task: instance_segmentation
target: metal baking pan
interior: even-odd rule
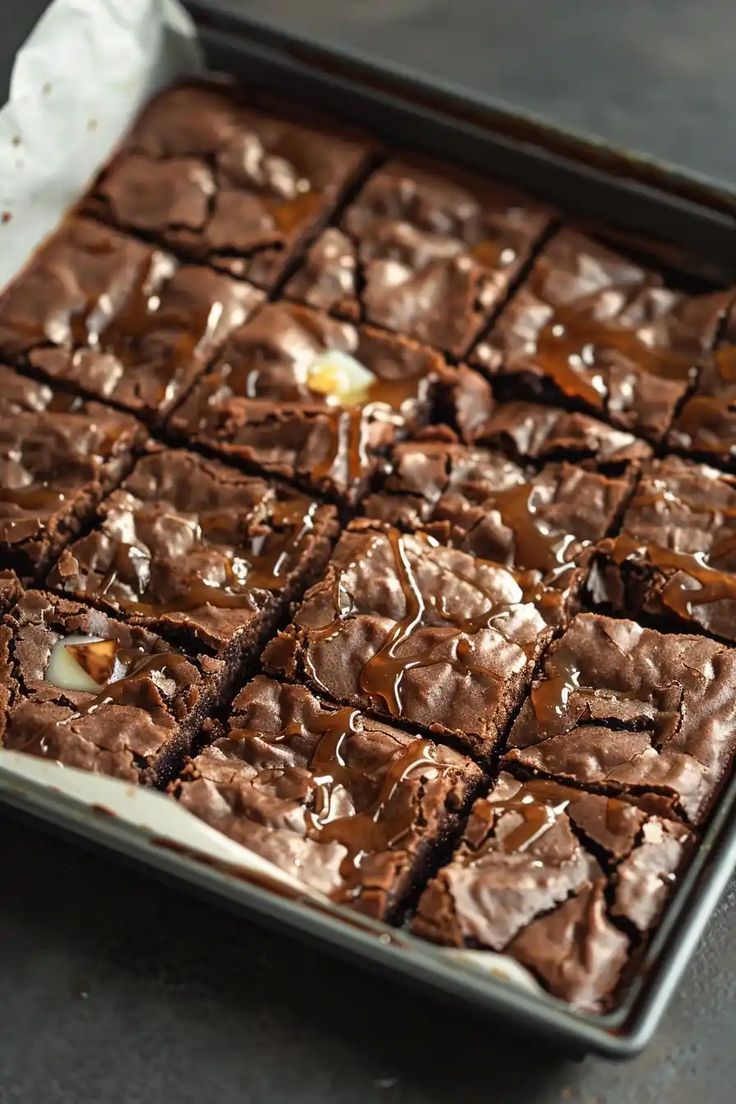
[[[603,1017],[578,1012],[542,992],[522,969],[503,956],[443,949],[329,903],[203,824],[163,795],[8,752],[0,752],[0,801],[10,809],[40,819],[90,845],[134,861],[238,911],[281,926],[367,965],[402,977],[442,995],[553,1038],[557,1045],[574,1052],[594,1051],[612,1057],[631,1057],[647,1044],[736,864],[736,778],[724,791],[696,853],[618,1008]],[[209,66],[288,99],[304,100],[365,125],[396,144],[415,146],[446,160],[461,161],[528,188],[582,218],[594,219],[617,231],[661,239],[695,273],[723,282],[736,276],[736,192],[657,163],[564,132],[500,104],[480,104],[457,91],[396,72],[367,59],[323,48],[247,19],[232,5],[226,13],[219,2],[190,1]]]

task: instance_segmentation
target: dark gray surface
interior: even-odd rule
[[[621,1067],[590,1058],[579,1064],[545,1054],[534,1039],[503,1037],[497,1024],[479,1021],[258,928],[24,826],[0,818],[3,872],[0,912],[0,1104],[187,1104],[299,1101],[308,1104],[487,1102],[491,1104],[724,1104],[733,1100],[736,1077],[736,881],[721,906],[654,1043],[640,1059]],[[730,62],[732,2],[595,4],[580,2],[494,4],[465,0],[448,19],[446,4],[416,0],[269,1],[267,6],[333,33],[338,10],[366,46],[376,42],[429,68],[483,81],[490,91],[568,118],[586,129],[605,116],[623,140],[677,160],[702,158],[701,169],[736,179],[736,144],[726,138],[733,133],[736,71]],[[0,0],[0,72],[6,72],[12,55],[43,5]],[[623,35],[659,73],[683,73],[679,103],[673,102],[657,77],[635,74],[619,50]],[[524,23],[537,29],[523,65],[513,44]],[[579,43],[593,21],[602,31],[583,51]],[[468,36],[468,27],[482,10],[484,32]],[[466,23],[461,50],[459,18]]]

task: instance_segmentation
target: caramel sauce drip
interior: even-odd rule
[[[406,600],[406,615],[396,622],[383,645],[367,662],[360,673],[359,686],[363,693],[382,699],[392,716],[402,716],[401,683],[406,672],[416,668],[430,666],[439,661],[420,653],[398,654],[399,650],[411,637],[416,628],[421,625],[426,606],[409,561],[404,538],[398,531],[391,529],[387,534],[391,546],[398,580]],[[443,656],[441,662],[462,673],[473,673],[486,680],[499,681],[488,668],[474,666],[471,662],[472,649],[468,641],[461,639],[461,634],[474,634],[489,626],[495,615],[502,612],[499,607],[494,608],[493,599],[489,594],[489,607],[472,618],[465,619],[447,631],[455,638],[454,655]],[[335,631],[336,622],[320,631],[320,638]],[[467,579],[469,584],[480,590],[478,581]],[[437,605],[438,612],[449,621],[450,617]]]
[[[736,601],[736,575],[712,566],[710,561],[736,551],[736,534],[728,536],[716,544],[709,553],[685,553],[672,550],[658,544],[642,542],[631,536],[624,534],[614,539],[610,555],[614,562],[619,565],[629,558],[636,560],[641,559],[665,572],[677,573],[667,580],[661,595],[662,601],[677,614],[686,619],[692,616],[694,606],[704,605],[724,600]],[[688,585],[688,579],[700,584],[697,588]],[[677,579],[678,572],[685,578]]]
[[[260,195],[259,200],[272,219],[278,231],[288,238],[306,222],[310,221],[319,214],[324,202],[324,197],[319,191],[311,189],[286,200],[282,198],[265,195]]]
[[[522,483],[495,493],[484,506],[498,511],[504,524],[513,531],[515,548],[514,562],[523,567],[547,572],[566,563],[566,554],[571,544],[576,543],[573,535],[552,530],[536,512],[534,500],[537,489],[530,483]]]
[[[536,337],[535,348],[530,350],[531,355],[539,357],[545,372],[565,394],[582,399],[595,408],[603,409],[608,387],[604,378],[596,375],[596,369],[607,370],[607,359],[612,354],[626,359],[635,369],[666,379],[688,381],[694,367],[693,357],[672,349],[653,348],[641,339],[635,330],[597,321],[589,315],[572,307],[558,306]],[[597,379],[598,387],[593,383],[592,379]]]

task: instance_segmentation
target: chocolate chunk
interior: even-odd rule
[[[237,695],[226,735],[201,752],[184,772],[178,790],[182,804],[193,813],[334,900],[381,919],[393,919],[424,869],[433,848],[449,834],[481,777],[479,769],[463,755],[425,739],[373,720],[358,710],[325,705],[304,687],[281,684],[261,676],[253,680]]]
[[[183,395],[233,328],[242,323],[262,300],[262,294],[248,284],[193,265],[180,265],[174,258],[89,220],[72,218],[40,249],[0,299],[0,355],[43,376],[122,406],[150,420],[159,420]]]
[[[629,621],[582,613],[545,655],[542,675],[535,681],[511,731],[503,761],[576,783],[598,787],[612,794],[647,794],[657,796],[659,809],[684,815],[694,826],[703,823],[732,766],[736,747],[736,650],[700,636],[662,634]]]
[[[420,900],[413,928],[419,934],[441,943],[507,952],[533,971],[553,994],[583,1008],[601,1012],[612,1004],[625,964],[660,918],[677,876],[694,847],[694,836],[680,821],[656,815],[642,798],[629,802],[583,791],[548,779],[520,780],[503,771],[488,797],[477,799],[455,854],[431,882]]]
[[[563,230],[541,251],[525,284],[506,308],[488,338],[476,347],[470,361],[495,376],[512,380],[533,396],[558,401],[563,398],[649,440],[658,441],[666,434],[677,407],[696,378],[698,362],[712,346],[729,299],[726,293],[691,295],[665,286],[660,276],[571,230]]]
[[[23,377],[0,365],[0,555],[25,578],[40,577],[63,548],[93,516],[100,499],[126,474],[133,462],[132,452],[142,448],[147,436],[142,426],[132,418],[95,402],[87,402]]]
[[[147,106],[114,162],[101,173],[86,202],[86,209],[119,227],[143,233],[179,253],[249,279],[262,288],[270,289],[303,241],[326,221],[341,197],[366,168],[373,148],[369,141],[297,118],[291,108],[283,115],[259,110],[246,101],[234,85],[199,83],[167,89]]]
[[[536,659],[550,638],[550,630],[533,600],[541,590],[536,579],[439,544],[424,532],[407,535],[375,521],[353,521],[340,539],[324,577],[308,591],[289,628],[269,643],[262,658],[269,672],[303,680],[315,690],[339,702],[374,710],[377,714],[419,726],[435,734],[454,736],[464,747],[484,755],[493,750],[501,732],[528,685]]]
[[[65,551],[49,579],[54,586],[124,614],[133,623],[148,626],[205,650],[224,651],[236,665],[257,649],[297,591],[303,589],[326,562],[336,530],[336,509],[318,503],[292,489],[257,478],[191,452],[161,449],[140,460],[130,477],[101,506],[99,525]]]
[[[429,162],[392,160],[371,176],[355,200],[347,206],[338,227],[327,230],[309,250],[305,262],[287,284],[286,294],[314,306],[354,320],[366,321],[413,337],[461,357],[501,302],[550,224],[551,213],[525,196],[478,177]]]
[[[355,502],[381,467],[388,448],[396,440],[419,429],[439,413],[453,422],[457,431],[468,440],[487,419],[492,406],[490,388],[480,375],[466,368],[450,368],[439,354],[409,339],[396,337],[369,327],[358,327],[292,304],[271,303],[233,334],[211,372],[203,377],[170,420],[174,432],[279,475],[298,479],[334,496]],[[370,380],[345,403],[338,388],[330,394],[329,380],[340,381],[334,365],[335,357],[353,359]]]
[[[219,702],[225,665],[210,657],[188,658],[148,631],[122,624],[97,610],[38,591],[24,593],[0,627],[0,705],[0,743],[8,749],[58,761],[65,765],[111,775],[134,782],[161,783],[178,767],[204,717]],[[46,678],[50,657],[57,643],[80,635],[115,644],[115,676],[98,690],[60,689]]]

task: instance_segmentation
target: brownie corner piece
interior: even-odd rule
[[[187,391],[232,329],[242,323],[263,300],[263,294],[254,287],[202,266],[183,264],[171,256],[85,217],[70,216],[33,256],[25,268],[0,297],[0,356],[36,374],[123,407],[148,421],[159,422]]]
[[[523,574],[441,544],[425,532],[406,533],[374,520],[356,519],[344,531],[322,578],[307,592],[289,627],[267,644],[262,661],[270,673],[306,681],[314,691],[345,704],[374,710],[378,715],[420,727],[433,734],[454,739],[464,748],[485,757],[492,751],[530,681],[535,662],[553,633],[536,604],[525,594]]]
[[[478,343],[470,356],[471,363],[492,375],[513,382],[530,396],[554,402],[564,400],[656,443],[664,438],[680,404],[696,380],[700,361],[712,347],[729,300],[728,293],[710,292],[695,295],[666,285],[661,275],[567,227],[558,232],[541,250],[526,281],[498,318],[490,334]]]
[[[394,920],[416,887],[437,847],[446,840],[482,779],[479,768],[459,752],[370,718],[360,710],[324,704],[308,688],[257,676],[236,696],[226,733],[201,751],[186,767],[174,788],[184,808],[334,901],[383,920]]]
[[[207,656],[191,657],[174,650],[152,632],[122,623],[99,610],[41,591],[26,591],[5,618],[2,628],[7,655],[2,679],[8,703],[1,721],[0,743],[6,748],[137,783],[160,784],[171,775],[189,750],[198,727],[206,712],[218,703],[224,675],[222,662]]]
[[[587,613],[577,615],[562,636],[546,651],[541,670],[512,727],[501,762],[624,797],[645,794],[665,813],[681,816],[697,828],[705,820],[731,769],[736,749],[736,650],[704,636],[662,633],[628,620]]]
[[[169,420],[170,430],[182,439],[195,440],[223,455],[230,456],[352,504],[359,499],[383,466],[385,455],[394,441],[422,431],[426,424],[441,416],[459,436],[470,439],[485,421],[492,406],[490,387],[480,374],[464,366],[450,366],[438,352],[408,337],[342,321],[294,303],[279,301],[267,305],[233,333],[210,372],[203,376]]]
[[[455,854],[438,872],[421,896],[413,925],[415,933],[444,945],[491,949],[517,958],[554,995],[585,1011],[604,1012],[615,1004],[632,965],[661,916],[673,888],[694,847],[695,836],[680,820],[662,816],[648,807],[645,799],[621,800],[541,778],[522,779],[503,771],[488,796],[476,799]]]
[[[392,159],[373,172],[343,213],[337,226],[329,228],[311,245],[301,266],[287,282],[286,295],[341,316],[376,324],[394,332],[407,334],[456,356],[462,356],[502,300],[551,224],[552,213],[530,198],[474,174],[421,159]]]
[[[256,655],[287,603],[316,576],[327,560],[337,528],[337,510],[282,484],[271,482],[187,450],[160,447],[140,459],[127,479],[101,506],[97,525],[63,552],[49,579],[52,585],[70,595],[86,599],[186,645],[226,657],[235,670]]]
[[[144,109],[120,151],[99,175],[86,200],[86,209],[116,226],[145,235],[184,255],[250,280],[269,291],[297,250],[330,216],[343,194],[366,170],[375,150],[372,140],[276,104],[259,103],[232,83],[186,82],[160,93]]]
[[[0,364],[0,551],[5,561],[26,579],[39,578],[66,545],[94,515],[98,503],[128,471],[135,453],[143,448],[148,437],[142,425],[130,416],[100,404],[83,400],[27,378]]]
[[[640,612],[656,619],[662,627],[681,630],[700,629],[730,642],[736,642],[736,477],[708,465],[672,455],[653,461],[645,467],[626,510],[618,536],[600,543],[587,586],[593,599],[599,606],[635,616]]]

